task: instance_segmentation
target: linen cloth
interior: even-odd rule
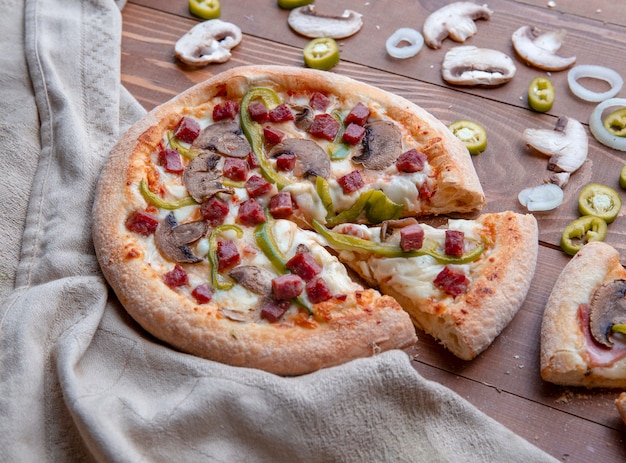
[[[395,351],[295,378],[283,378],[257,370],[231,367],[180,353],[156,341],[129,318],[107,286],[99,270],[91,242],[91,207],[98,174],[114,142],[145,112],[120,84],[121,9],[124,3],[111,0],[0,0],[3,52],[0,56],[0,87],[2,106],[0,121],[0,211],[2,247],[0,273],[0,462],[136,462],[140,461],[301,462],[552,462],[557,461],[482,413],[444,386],[424,379],[412,368],[405,352]]]

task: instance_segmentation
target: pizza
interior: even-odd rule
[[[557,280],[546,305],[541,326],[541,375],[544,380],[560,385],[593,387],[626,387],[626,339],[623,333],[626,326],[626,269],[621,265],[618,251],[605,242],[589,242],[567,263]]]
[[[395,237],[415,229],[399,227],[400,222],[448,214],[476,214],[486,201],[467,149],[440,121],[419,106],[390,92],[333,73],[281,66],[244,66],[221,73],[191,88],[151,111],[118,141],[102,171],[94,205],[93,243],[103,272],[125,309],[150,334],[184,352],[236,366],[259,368],[282,375],[301,374],[391,349],[405,348],[417,342],[413,321],[424,327],[407,305],[380,275],[354,274],[360,269],[330,237],[354,241],[358,238],[342,232],[355,227],[372,237],[383,228],[390,231],[390,242],[377,243],[371,237],[365,248],[392,250],[388,258],[414,257],[427,251],[433,283],[437,275],[433,268],[465,274],[474,288],[456,305],[446,290],[431,291],[431,306],[438,297],[451,307],[490,306],[481,317],[491,316],[498,302],[476,294],[493,290],[502,296],[496,332],[516,309],[531,277],[525,272],[520,280],[498,263],[512,259],[524,268],[534,266],[534,246],[522,244],[521,233],[536,246],[536,231],[523,216],[508,214],[448,222],[456,243],[448,252],[440,231],[426,227],[425,249],[417,249],[414,235],[410,249],[404,250]],[[514,288],[508,301],[498,287],[509,279]],[[504,251],[509,245],[512,253],[527,256],[525,263]]]
[[[626,423],[626,392],[622,392],[615,400],[614,402],[617,409],[620,417],[624,423],[625,425]]]

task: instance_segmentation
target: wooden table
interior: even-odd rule
[[[556,88],[556,102],[548,115],[529,111],[525,97],[528,83],[534,76],[547,76],[545,72],[527,66],[516,56],[511,44],[511,33],[523,25],[534,25],[546,30],[562,28],[567,31],[566,41],[560,52],[564,56],[577,55],[577,63],[609,66],[626,78],[626,5],[615,1],[547,0],[491,0],[488,4],[494,13],[489,21],[478,21],[478,33],[466,43],[504,51],[515,60],[518,70],[514,79],[502,87],[491,89],[454,88],[441,79],[440,68],[444,53],[457,43],[447,40],[441,50],[424,49],[415,57],[403,61],[390,58],[385,51],[385,39],[400,26],[420,29],[427,15],[448,2],[436,0],[316,0],[319,11],[340,13],[346,7],[363,13],[364,27],[356,36],[340,41],[342,62],[330,71],[344,74],[401,95],[425,108],[445,123],[462,118],[480,122],[488,132],[489,148],[473,160],[488,200],[486,211],[524,211],[516,196],[523,188],[541,183],[546,174],[546,159],[527,150],[521,136],[524,127],[553,128],[557,118],[565,114],[586,124],[595,104],[582,101],[569,92],[566,72],[553,72],[549,76]],[[620,391],[565,388],[542,382],[539,372],[539,335],[543,309],[556,278],[569,259],[559,248],[560,234],[565,225],[578,216],[576,199],[581,187],[590,182],[604,183],[619,190],[626,205],[626,193],[618,188],[618,174],[626,155],[602,146],[590,134],[588,159],[565,188],[565,201],[557,210],[535,214],[539,222],[540,250],[535,277],[526,300],[519,313],[488,350],[469,363],[457,359],[422,332],[417,346],[409,351],[420,374],[449,387],[495,419],[560,460],[570,462],[614,462],[626,459],[626,426],[621,422],[613,403]],[[173,58],[174,43],[198,21],[189,14],[186,0],[130,0],[123,11],[122,84],[149,110],[198,82],[231,67],[252,64],[273,64],[303,66],[302,49],[308,40],[292,32],[287,25],[287,12],[276,7],[276,0],[222,0],[222,19],[240,26],[245,36],[228,63],[197,69],[186,68]],[[623,211],[610,226],[606,240],[626,256],[626,215]],[[585,82],[597,91],[606,89],[596,82]]]

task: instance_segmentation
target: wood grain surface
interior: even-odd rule
[[[525,128],[553,128],[559,116],[568,116],[586,124],[595,105],[574,97],[567,84],[567,71],[548,73],[526,65],[514,52],[510,34],[523,25],[536,26],[544,30],[563,29],[568,33],[559,54],[577,57],[577,64],[596,64],[610,67],[626,77],[626,3],[620,1],[542,0],[492,0],[487,3],[494,12],[490,19],[477,21],[478,33],[465,44],[500,50],[512,57],[518,70],[512,82],[497,88],[467,88],[450,86],[441,78],[441,64],[446,51],[457,44],[448,39],[438,51],[425,47],[417,56],[403,61],[387,56],[384,41],[399,27],[421,28],[426,17],[448,2],[435,0],[316,0],[317,9],[325,13],[341,13],[345,8],[362,12],[365,25],[357,35],[339,41],[342,61],[330,71],[349,76],[402,96],[425,108],[446,124],[460,118],[480,122],[488,132],[488,149],[472,158],[488,200],[486,211],[525,211],[516,197],[523,188],[540,184],[548,175],[547,158],[527,149],[521,135]],[[563,462],[626,462],[625,429],[613,403],[620,391],[565,388],[542,382],[539,373],[539,333],[543,311],[554,282],[570,258],[558,248],[562,229],[578,215],[577,198],[581,188],[592,181],[616,188],[626,205],[626,194],[618,186],[618,174],[626,159],[626,154],[602,146],[589,133],[589,157],[580,170],[573,174],[565,189],[565,202],[554,211],[535,213],[539,226],[540,250],[536,272],[529,295],[517,316],[487,351],[469,363],[456,359],[427,335],[418,331],[419,343],[409,351],[416,369],[425,377],[450,387],[490,416]],[[222,19],[240,26],[245,36],[227,63],[197,68],[187,67],[173,58],[174,43],[199,20],[189,14],[186,0],[130,0],[123,11],[122,83],[148,111],[204,79],[233,67],[250,64],[273,64],[303,66],[302,49],[309,40],[294,33],[287,25],[288,11],[278,9],[275,0],[222,0]],[[556,89],[556,102],[548,114],[535,113],[527,107],[526,92],[531,78],[539,76],[550,77]],[[610,226],[606,240],[626,258],[626,215],[623,210]],[[585,85],[598,91],[607,89],[601,82],[585,80]]]

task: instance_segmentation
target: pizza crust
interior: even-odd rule
[[[590,303],[594,291],[602,284],[618,278],[626,278],[626,270],[620,263],[620,255],[613,247],[603,242],[590,242],[585,245],[566,265],[557,279],[547,303],[543,316],[541,334],[541,375],[544,380],[560,385],[594,387],[626,387],[626,357],[608,366],[589,366],[585,336],[581,330],[579,322],[579,305]]]

